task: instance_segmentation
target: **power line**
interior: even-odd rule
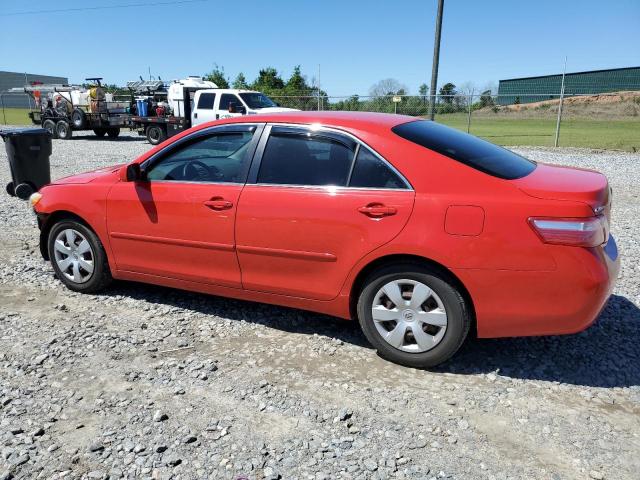
[[[85,7],[81,7],[61,9],[39,10],[17,12],[5,13],[0,13],[0,17],[17,16],[38,14],[61,13],[99,10],[153,6],[159,6],[195,3],[209,1],[207,0],[176,0],[174,1],[160,1],[137,3],[133,3],[113,5],[102,5]]]

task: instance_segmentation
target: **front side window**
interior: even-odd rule
[[[408,188],[406,184],[397,173],[392,170],[389,166],[366,147],[360,146],[349,185],[350,187],[371,188],[379,188],[404,189]]]
[[[198,109],[205,109],[212,110],[214,106],[215,98],[215,93],[204,93],[200,95],[198,102]]]
[[[228,131],[197,138],[192,141],[178,147],[167,154],[158,161],[153,163],[146,172],[146,176],[149,181],[225,182],[242,183],[246,181],[250,158],[246,153],[254,134],[255,129],[251,128],[246,131],[232,132]]]
[[[233,94],[222,94],[220,100],[219,110],[229,110],[229,104],[233,102],[236,107],[242,107],[243,105],[239,98]]]
[[[267,96],[262,93],[256,92],[247,92],[245,93],[239,93],[240,96],[248,106],[249,108],[254,109],[260,109],[264,108],[277,107],[277,104]]]
[[[265,184],[299,185],[322,186],[346,186],[354,154],[354,146],[331,138],[318,135],[306,134],[295,134],[272,131],[263,154],[257,182]]]

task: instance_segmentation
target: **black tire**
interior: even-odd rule
[[[98,128],[92,130],[97,137],[101,138],[105,136],[107,132],[106,133],[106,129]]]
[[[146,136],[149,143],[153,145],[157,145],[163,142],[167,137],[166,133],[163,127],[159,125],[149,125],[146,130]]]
[[[55,128],[56,130],[57,138],[65,140],[72,138],[72,130],[70,124],[65,120],[59,120],[56,124]]]
[[[380,356],[395,363],[408,367],[419,368],[428,368],[436,366],[446,361],[456,353],[468,335],[472,319],[471,311],[454,280],[447,272],[413,263],[404,263],[385,266],[375,271],[366,279],[358,299],[357,310],[358,319],[363,332]],[[439,342],[432,349],[419,353],[406,352],[394,347],[385,341],[375,326],[371,310],[376,294],[384,286],[392,280],[406,279],[421,282],[431,289],[441,300],[447,315],[447,323],[444,335]]]
[[[9,182],[8,184],[7,182],[6,189],[7,193],[11,196],[16,196],[13,182]]]
[[[107,129],[107,133],[108,137],[114,139],[118,137],[120,133],[120,128],[109,128],[111,129]]]
[[[84,129],[86,122],[86,117],[85,112],[78,108],[73,110],[71,117],[71,121],[74,128],[79,130]]]
[[[21,199],[26,200],[36,191],[34,187],[30,183],[21,183],[14,187],[15,196]]]
[[[47,130],[51,134],[53,138],[57,138],[56,125],[57,124],[53,121],[54,120],[48,119],[42,123],[42,127]]]
[[[51,263],[57,277],[63,284],[71,290],[83,293],[92,293],[102,290],[112,282],[112,277],[108,263],[107,257],[101,241],[93,231],[81,222],[71,219],[64,219],[53,225],[49,232],[47,240],[47,247]],[[65,229],[72,229],[77,231],[85,237],[89,243],[93,257],[93,265],[94,269],[89,279],[83,282],[76,282],[69,278],[61,271],[56,259],[54,247],[55,240],[58,234]]]

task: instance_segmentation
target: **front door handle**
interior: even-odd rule
[[[213,210],[218,211],[227,210],[233,207],[233,202],[228,201],[221,197],[215,197],[210,200],[204,202],[205,206]]]
[[[397,209],[394,207],[386,206],[380,203],[372,203],[365,206],[358,208],[358,211],[363,214],[372,218],[380,218],[397,214]]]

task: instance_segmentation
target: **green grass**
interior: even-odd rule
[[[632,151],[640,151],[640,120],[601,120],[579,119],[563,119],[560,132],[559,145],[563,147],[580,147],[610,149]],[[501,145],[507,145],[554,146],[556,120],[551,118],[537,119],[497,118],[477,117],[472,116],[470,133]],[[446,125],[466,131],[467,127],[467,114],[444,114],[436,117],[437,121]]]
[[[9,108],[5,108],[4,110],[0,109],[0,124],[9,125],[31,125],[32,123],[28,115],[29,109]]]

